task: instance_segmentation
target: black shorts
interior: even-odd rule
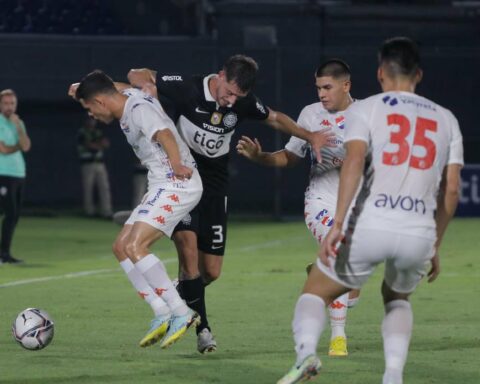
[[[226,242],[227,228],[227,196],[217,196],[204,194],[195,209],[188,215],[175,227],[174,232],[189,230],[197,233],[197,246],[199,250],[205,253],[221,256],[224,256]]]

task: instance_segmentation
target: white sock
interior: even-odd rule
[[[136,290],[140,297],[146,301],[151,307],[155,315],[156,316],[168,314],[170,310],[165,301],[160,298],[154,291],[150,286],[143,276],[135,267],[133,263],[129,258],[120,262],[120,265],[126,274],[128,279]]]
[[[326,320],[326,312],[325,303],[322,298],[312,294],[305,293],[300,296],[296,304],[292,326],[295,344],[295,350],[297,354],[297,360],[296,364],[298,365],[308,356],[316,353],[317,345],[321,334],[325,328]]]
[[[383,378],[383,384],[402,384],[403,369],[406,362],[411,334],[413,326],[413,315],[410,303],[404,300],[395,300],[385,304],[385,316],[382,323],[382,334],[384,342],[385,368],[385,372]]]
[[[183,301],[174,287],[170,279],[162,262],[153,254],[149,254],[141,259],[141,260],[135,263],[135,267],[143,276],[150,286],[159,297],[165,301],[170,309],[175,315],[180,316],[187,314],[188,308]]]
[[[348,307],[348,299],[349,293],[345,293],[337,298],[328,306],[330,318],[331,332],[331,339],[339,336],[346,337],[345,330],[346,319]]]

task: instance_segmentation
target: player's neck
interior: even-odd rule
[[[383,80],[382,85],[381,83],[383,92],[400,91],[406,92],[415,93],[416,83],[411,81],[410,79],[396,78],[393,79],[387,78]]]
[[[112,97],[110,101],[110,108],[114,117],[119,120],[123,115],[125,104],[128,98],[128,97],[122,94],[118,93],[113,96]]]
[[[209,91],[212,96],[216,101],[217,99],[217,92],[216,94],[218,78],[216,74],[215,76],[210,77],[208,80],[208,85]]]
[[[349,93],[347,96],[339,106],[338,108],[330,110],[326,110],[330,113],[344,112],[353,102],[353,99]]]

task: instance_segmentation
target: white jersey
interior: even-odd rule
[[[154,185],[176,182],[167,154],[159,143],[152,140],[153,135],[158,131],[168,128],[174,136],[178,146],[182,163],[184,165],[191,168],[197,167],[188,147],[181,138],[173,122],[164,111],[158,100],[136,89],[126,89],[121,93],[128,96],[120,122],[121,128],[126,137],[128,142],[132,147],[136,155],[144,166],[148,167],[148,176],[149,188]]]
[[[365,141],[369,146],[362,189],[357,198],[350,222],[352,230],[356,220],[360,228],[384,230],[433,239],[436,235],[436,227],[434,217],[439,186],[445,166],[449,164],[463,164],[463,148],[462,139],[457,120],[450,111],[423,97],[407,92],[387,92],[372,96],[351,106],[346,113],[346,126],[345,141],[360,140]]]
[[[321,147],[322,162],[318,163],[309,143],[297,137],[292,137],[286,145],[285,149],[300,157],[304,158],[309,150],[311,158],[310,181],[306,193],[306,199],[320,198],[336,206],[340,170],[345,154],[343,146],[345,121],[344,115],[345,111],[331,113],[325,110],[321,102],[317,102],[303,108],[297,121],[300,126],[309,131],[315,132],[326,128],[331,129],[335,136],[332,141],[338,146],[334,147]]]

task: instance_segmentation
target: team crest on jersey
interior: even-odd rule
[[[210,120],[213,125],[217,125],[220,124],[221,120],[222,120],[223,114],[218,112],[215,112],[211,115],[211,119]]]
[[[335,121],[339,129],[344,129],[345,125],[345,120],[344,116],[340,116],[336,118]]]
[[[223,122],[225,126],[225,127],[230,128],[234,127],[236,124],[238,120],[238,118],[236,114],[232,112],[228,112],[223,118]]]

